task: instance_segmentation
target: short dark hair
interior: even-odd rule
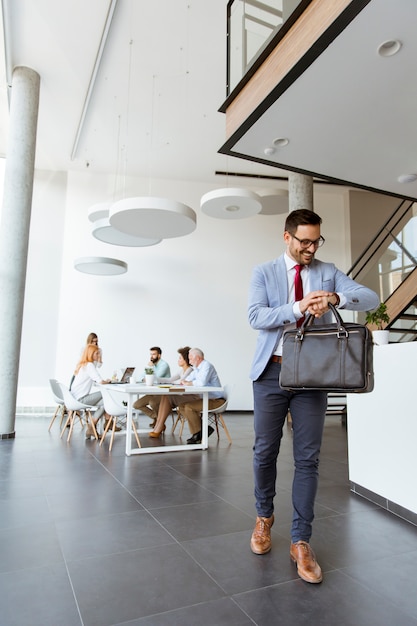
[[[157,351],[161,356],[162,352],[162,351],[160,347],[156,346],[150,348],[150,351]]]
[[[284,230],[292,234],[295,233],[299,225],[320,225],[322,221],[321,217],[316,213],[310,210],[304,209],[300,209],[292,211],[287,217]]]

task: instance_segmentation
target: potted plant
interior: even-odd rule
[[[152,367],[145,367],[145,382],[147,386],[152,386],[154,383],[154,368]]]
[[[387,307],[385,303],[381,302],[377,309],[373,311],[368,311],[366,314],[366,322],[368,325],[376,327],[372,331],[373,339],[375,344],[380,345],[387,345],[389,342],[389,330],[385,330],[384,325],[388,324],[390,320],[390,316],[387,312]]]

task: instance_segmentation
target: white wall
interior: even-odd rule
[[[251,410],[252,392],[248,375],[257,333],[248,326],[246,311],[248,287],[253,266],[277,256],[283,251],[282,236],[285,216],[257,216],[242,220],[218,220],[205,215],[199,210],[200,197],[209,190],[205,184],[176,181],[153,181],[152,195],[168,196],[192,206],[197,214],[197,230],[186,237],[165,240],[156,246],[144,248],[128,248],[104,244],[91,237],[87,210],[94,203],[113,199],[114,183],[110,178],[86,173],[55,174],[37,172],[35,181],[18,395],[17,406],[49,406],[53,404],[48,384],[51,376],[68,383],[88,333],[92,331],[98,333],[104,356],[103,375],[111,375],[113,370],[133,365],[141,371],[148,359],[150,346],[161,345],[164,357],[175,372],[178,346],[188,345],[202,347],[208,360],[215,364],[223,384],[231,384],[230,409],[235,410]],[[322,232],[327,241],[317,256],[326,261],[334,261],[345,271],[350,265],[350,242],[344,235],[349,232],[345,192],[333,190],[315,193],[315,209],[323,219]],[[77,272],[72,265],[76,256],[113,256],[128,262],[128,274],[114,277],[91,276]],[[126,181],[124,196],[149,194],[148,182]]]
[[[417,490],[412,486],[416,471],[415,443],[417,438],[417,425],[414,389],[417,345],[413,342],[374,347],[374,360],[375,388],[371,394],[348,394],[348,426],[349,478],[360,494],[358,487],[362,487],[391,502],[417,514]],[[387,508],[392,510],[393,506],[387,503]]]

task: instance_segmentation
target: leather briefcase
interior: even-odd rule
[[[374,385],[373,360],[373,345],[371,333],[367,327],[359,324],[344,322],[335,307],[328,304],[337,322],[324,325],[314,324],[315,316],[308,314],[301,327],[284,332],[280,385],[283,389],[292,391],[303,390],[313,390],[329,392],[358,393],[372,392]]]

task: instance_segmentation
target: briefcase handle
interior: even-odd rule
[[[339,338],[342,336],[348,337],[349,333],[345,326],[342,318],[334,305],[330,303],[328,303],[329,308],[331,311],[336,321],[338,334]],[[308,313],[302,325],[298,328],[297,335],[297,339],[302,340],[304,336],[305,331],[308,327],[312,326],[316,318],[313,314]]]

